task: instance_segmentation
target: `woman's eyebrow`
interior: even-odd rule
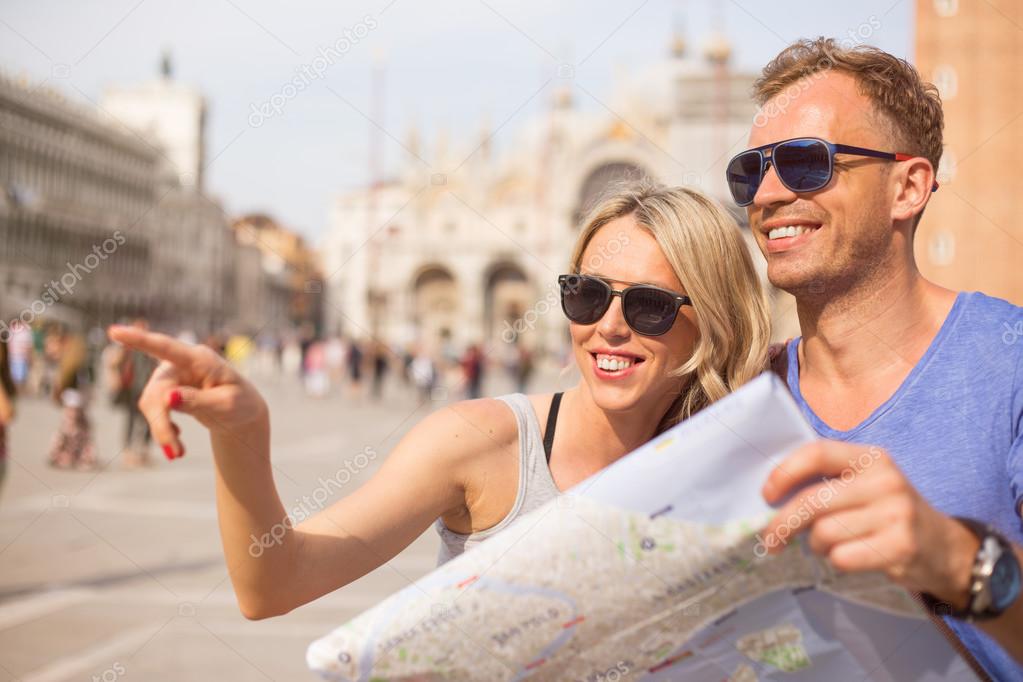
[[[580,274],[597,278],[609,282],[618,282],[631,285],[640,284],[657,287],[671,291],[674,291],[673,287],[658,282],[644,281],[637,281],[623,280],[591,272],[580,271]]]

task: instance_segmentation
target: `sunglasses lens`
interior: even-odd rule
[[[654,336],[663,334],[669,330],[674,322],[677,310],[675,297],[668,293],[657,289],[641,287],[637,287],[628,291],[623,300],[623,310],[626,321],[634,330],[641,334]]]
[[[805,192],[821,189],[829,182],[831,174],[830,150],[823,142],[815,140],[795,140],[777,146],[772,155],[772,162],[780,178],[789,189],[796,192]]]
[[[600,280],[578,275],[568,275],[561,278],[561,289],[562,307],[568,319],[579,324],[592,324],[599,320],[607,309],[610,296],[610,288]]]
[[[761,156],[759,152],[745,152],[732,159],[726,170],[726,178],[729,189],[736,203],[742,206],[750,204],[753,200],[762,179],[761,170]]]

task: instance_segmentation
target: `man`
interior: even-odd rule
[[[922,597],[947,622],[980,664],[996,679],[1023,679],[1023,609],[1018,568],[1023,560],[1023,345],[1003,342],[1004,325],[1023,320],[1023,309],[979,293],[953,292],[922,278],[914,261],[913,234],[933,190],[942,147],[942,110],[936,91],[907,63],[875,48],[844,49],[824,38],[792,44],[767,66],[754,88],[760,109],[749,137],[749,149],[731,160],[726,174],[734,199],[747,208],[750,226],[766,259],[771,283],[795,295],[802,337],[791,340],[778,358],[795,400],[823,440],[788,455],[764,485],[765,499],[775,504],[794,492],[764,532],[769,547],[805,530],[810,548],[845,571],[879,570]]]

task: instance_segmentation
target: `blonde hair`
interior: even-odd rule
[[[763,291],[746,244],[735,220],[715,201],[698,191],[682,187],[667,187],[648,180],[614,186],[592,209],[584,222],[571,256],[571,271],[580,272],[584,250],[599,229],[614,220],[632,215],[638,225],[651,233],[693,304],[699,336],[691,357],[673,372],[673,376],[687,378],[679,395],[662,419],[657,431],[659,433],[726,395],[765,370],[770,332],[769,314]]]

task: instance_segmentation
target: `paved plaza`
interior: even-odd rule
[[[211,453],[203,429],[187,417],[177,417],[189,454],[171,463],[160,454],[149,469],[124,470],[118,457],[126,417],[99,398],[91,411],[101,460],[110,463],[100,472],[55,471],[45,464],[46,451],[60,415],[46,399],[21,399],[11,436],[7,479],[0,494],[0,680],[31,682],[74,680],[290,680],[317,679],[305,669],[304,656],[309,642],[432,569],[439,543],[432,528],[387,564],[349,586],[282,617],[250,623],[240,615],[226,571],[216,521]],[[307,398],[297,381],[266,378],[259,383],[272,408],[274,474],[285,507],[293,509],[368,447],[381,454],[337,490],[331,485],[329,504],[367,479],[405,432],[451,395],[424,402],[395,384],[383,402],[355,401],[339,395],[319,399]],[[511,390],[498,376],[487,386],[490,395]],[[556,374],[537,381],[534,390],[557,385]]]

